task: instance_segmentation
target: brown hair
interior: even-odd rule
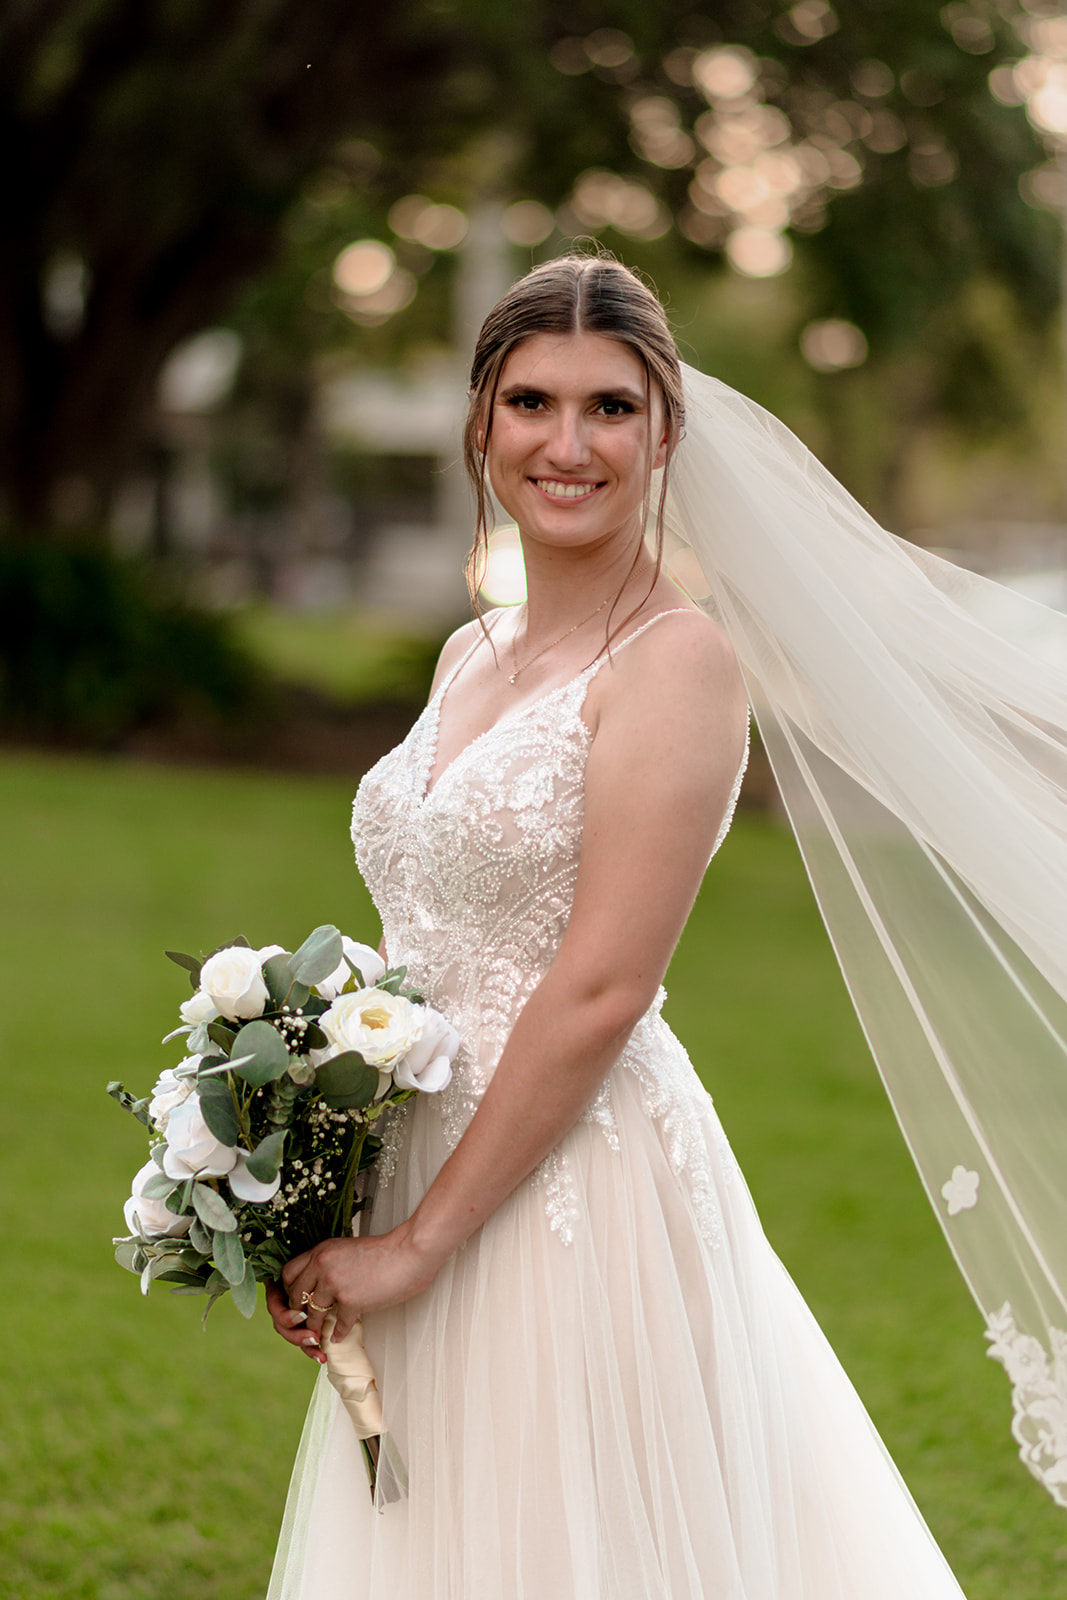
[[[614,339],[630,348],[643,365],[649,390],[654,383],[663,396],[668,434],[668,460],[684,429],[684,398],[679,359],[661,302],[628,267],[609,255],[568,254],[543,263],[514,284],[486,318],[475,348],[470,377],[470,406],[464,433],[464,460],[476,497],[475,539],[466,566],[467,583],[476,615],[481,616],[478,598],[479,575],[483,569],[492,522],[487,476],[487,459],[495,399],[503,367],[509,354],[524,340],[539,333],[595,333]],[[661,568],[667,471],[665,467],[657,510],[654,585]],[[608,615],[607,646],[643,601],[611,630],[611,618],[618,600],[617,594]],[[647,522],[650,483],[646,483],[645,518]],[[482,423],[485,431],[479,444],[478,433]]]

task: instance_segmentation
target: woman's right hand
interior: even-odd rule
[[[306,1326],[306,1313],[290,1310],[288,1294],[278,1282],[267,1282],[266,1287],[266,1304],[276,1332],[285,1340],[318,1364],[323,1364],[326,1358],[319,1346],[317,1338]]]

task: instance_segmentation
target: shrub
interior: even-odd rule
[[[185,718],[219,722],[246,718],[265,706],[268,694],[266,676],[233,638],[225,617],[200,611],[178,596],[152,568],[96,549],[0,542],[0,723],[7,732],[22,736],[60,737],[107,746],[144,723]]]

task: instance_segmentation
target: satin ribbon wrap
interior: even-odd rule
[[[324,1319],[319,1345],[325,1353],[329,1381],[342,1400],[359,1438],[363,1440],[375,1438],[383,1434],[383,1419],[380,1395],[374,1371],[364,1346],[361,1320],[357,1320],[344,1339],[335,1343],[332,1338],[337,1316],[331,1312]]]

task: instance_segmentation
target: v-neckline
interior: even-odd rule
[[[423,716],[432,711],[432,721],[427,734],[428,749],[420,766],[417,804],[421,807],[427,805],[441,783],[463,757],[499,729],[527,714],[554,696],[572,687],[588,674],[594,673],[605,658],[601,652],[587,666],[564,681],[544,691],[523,705],[508,711],[462,746],[433,779],[433,770],[439,750],[440,715],[444,697],[459,673],[482,643],[486,635],[480,635],[446,676],[424,710]],[[634,640],[661,617],[693,609],[689,607],[675,607],[655,614],[619,641],[617,650]]]
[[[555,695],[571,687],[598,665],[600,657],[567,680],[548,689],[522,705],[508,710],[493,723],[472,737],[442,768],[435,779],[433,773],[439,749],[440,715],[443,698],[454,677],[474,651],[470,651],[441,685],[425,709],[434,713],[427,737],[428,747],[421,766],[418,802],[420,806],[428,804],[442,782],[468,753],[502,727],[520,719]]]

